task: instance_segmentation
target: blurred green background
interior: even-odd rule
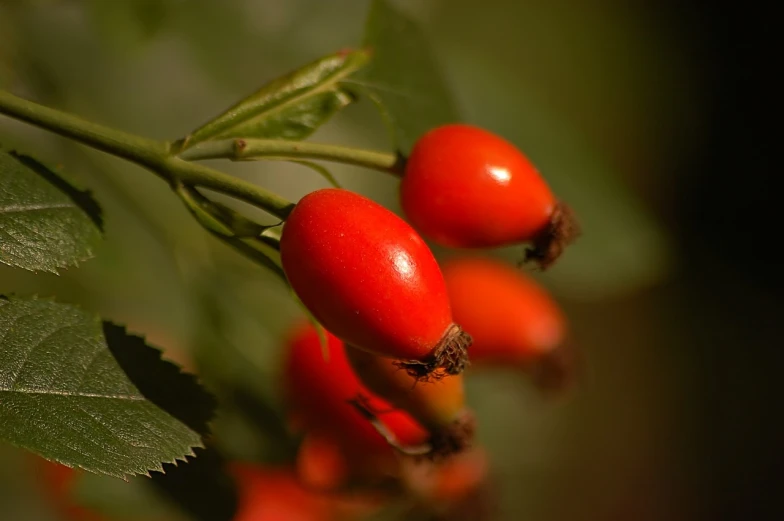
[[[770,182],[773,145],[765,126],[768,94],[765,42],[773,39],[764,13],[684,2],[414,0],[400,4],[427,32],[465,121],[485,126],[519,145],[581,218],[586,234],[542,280],[562,303],[585,361],[583,382],[568,400],[545,401],[515,373],[475,373],[469,377],[469,399],[480,418],[480,437],[490,451],[502,502],[500,520],[597,520],[778,519],[782,464],[776,378],[782,359],[779,325],[782,275],[772,249],[780,227]],[[360,42],[368,3],[355,0],[0,0],[0,86],[23,96],[139,134],[162,139],[179,138],[266,81],[322,55]],[[280,283],[200,230],[164,184],[135,167],[0,116],[0,143],[34,153],[93,190],[104,208],[108,236],[96,258],[59,276],[35,275],[0,266],[0,291],[57,296],[127,325],[176,357],[201,352],[215,373],[240,371],[248,386],[276,401],[279,338],[300,312]],[[39,498],[23,454],[0,446],[0,520],[31,521],[56,519]],[[294,200],[327,182],[297,165],[261,162],[240,165],[215,162],[220,169],[249,179]],[[318,131],[313,140],[387,149],[386,132],[370,105],[362,101]],[[395,179],[357,168],[335,166],[332,171],[342,184],[398,210]],[[278,446],[262,443],[228,415],[216,426],[229,455],[260,459],[282,458]],[[513,261],[521,252],[516,248],[493,253]]]

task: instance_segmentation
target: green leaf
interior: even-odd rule
[[[125,328],[104,320],[102,324],[103,335],[109,350],[125,375],[146,399],[204,437],[210,434],[209,423],[213,416],[217,405],[215,398],[202,387],[193,375],[182,372],[180,367],[174,363],[161,358],[161,350],[147,345],[143,338],[126,332]]]
[[[181,372],[177,366],[160,358],[160,351],[145,344],[141,338],[127,334],[123,328],[100,320],[92,314],[72,306],[39,299],[1,298],[0,303],[0,439],[66,465],[118,477],[162,470],[162,463],[172,463],[193,454],[193,448],[202,447],[201,434],[205,433],[215,405],[214,399],[189,375]]]
[[[209,231],[220,236],[233,237],[258,237],[266,230],[275,226],[265,226],[249,219],[225,205],[212,201],[203,195],[195,188],[183,185],[179,185],[174,189],[193,216]]]
[[[272,229],[280,225],[267,226],[261,225],[245,217],[239,213],[224,205],[210,200],[203,195],[195,188],[179,184],[175,189],[180,198],[197,221],[207,230],[216,237],[253,261],[270,270],[286,285],[287,281],[282,268],[276,240],[271,240],[269,235],[273,233]]]
[[[317,173],[322,177],[333,187],[338,188],[343,188],[337,180],[326,167],[317,163],[311,161],[301,160],[295,160],[293,159],[288,162],[296,163],[309,168]]]
[[[358,76],[361,80],[360,85],[372,95],[374,102],[381,103],[388,110],[381,115],[393,124],[396,144],[404,153],[409,151],[415,140],[431,128],[446,123],[459,121],[460,117],[453,101],[453,96],[448,87],[432,49],[421,28],[388,0],[374,0],[369,13],[363,45],[373,53],[371,62]]]
[[[355,97],[341,82],[366,64],[370,55],[364,50],[352,51],[341,51],[315,61],[285,76],[272,81],[252,95],[238,103],[219,116],[193,132],[180,145],[181,151],[203,141],[236,138],[274,138],[297,140],[307,137],[341,109],[354,101]]]
[[[0,262],[33,271],[45,271],[57,273],[57,269],[73,266],[93,256],[93,251],[101,237],[102,221],[100,208],[89,192],[79,191],[55,173],[30,157],[13,152],[0,151]]]

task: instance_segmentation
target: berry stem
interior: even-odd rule
[[[285,199],[254,184],[202,165],[185,161],[171,154],[171,145],[166,142],[157,141],[135,135],[88,121],[77,116],[20,98],[6,91],[0,90],[0,113],[50,131],[109,154],[128,160],[153,172],[174,187],[177,181],[190,185],[204,187],[234,197],[253,205],[282,220],[287,218],[294,205]]]
[[[209,159],[228,159],[236,161],[262,159],[300,159],[323,160],[359,166],[391,174],[399,177],[403,175],[405,161],[402,155],[391,153],[310,142],[273,139],[230,139],[200,143],[182,152],[179,157],[189,161]]]

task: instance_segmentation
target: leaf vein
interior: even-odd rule
[[[9,205],[4,207],[0,207],[0,215],[5,214],[30,212],[50,210],[53,209],[76,209],[75,205],[66,203],[58,203],[54,204],[36,204],[22,205],[18,204],[14,205]]]
[[[78,325],[78,317],[74,322],[66,325],[62,325],[54,329],[41,338],[35,343],[31,345],[29,349],[25,353],[25,357],[21,365],[17,370],[16,373],[11,376],[11,384],[14,385],[17,380],[23,375],[24,370],[32,355],[39,347],[56,334],[65,329],[71,328]],[[22,315],[25,316],[33,316],[31,315]]]
[[[12,389],[10,388],[0,388],[0,393],[36,394],[45,395],[54,395],[70,397],[78,397],[95,398],[112,399],[134,401],[145,401],[146,399],[140,395],[114,394],[94,393],[78,391],[57,390],[49,389],[19,388]]]

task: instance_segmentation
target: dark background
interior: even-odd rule
[[[774,69],[776,39],[772,8],[760,2],[739,8],[723,5],[678,7],[702,73],[708,105],[702,146],[697,146],[678,164],[676,172],[693,172],[679,177],[674,190],[676,205],[669,221],[683,251],[685,298],[689,301],[690,353],[698,384],[692,397],[697,425],[690,442],[699,466],[703,519],[780,519],[784,514],[780,496],[784,466],[781,440],[784,436],[780,415],[774,413],[781,395],[779,370],[784,362],[779,326],[783,309],[781,259],[775,244],[781,228],[780,199],[774,187],[778,133],[771,109],[779,104]]]

